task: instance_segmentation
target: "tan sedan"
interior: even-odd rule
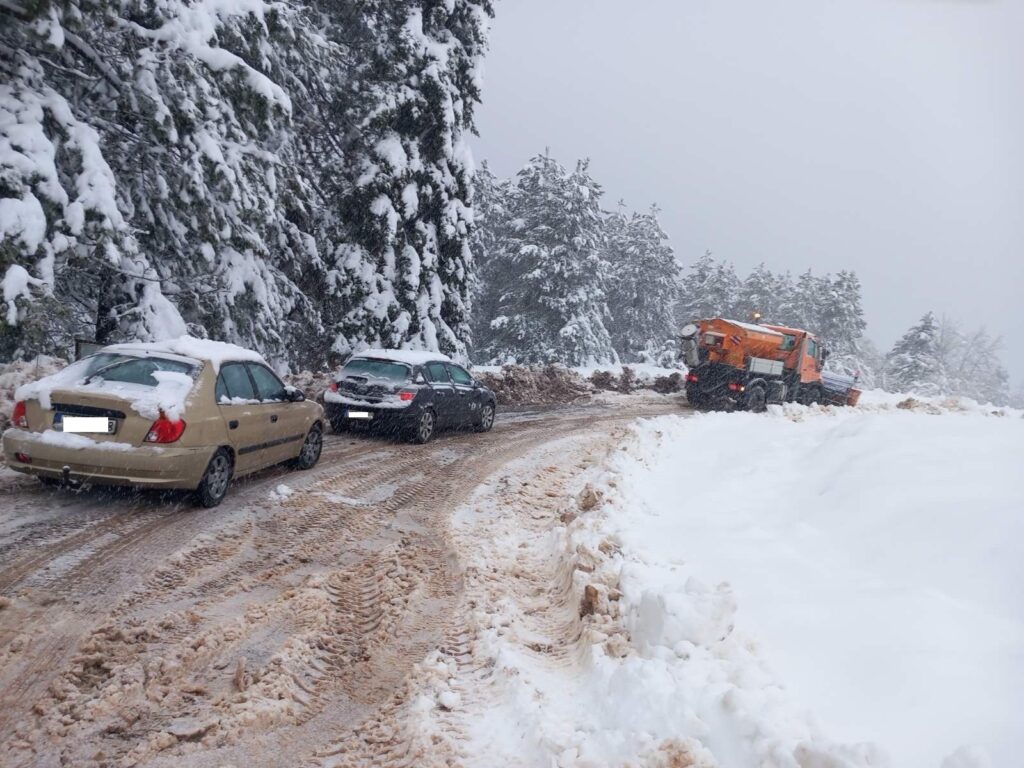
[[[17,471],[37,475],[43,482],[88,483],[194,490],[197,503],[210,508],[221,502],[233,477],[240,477],[277,463],[288,462],[302,470],[316,465],[322,448],[323,412],[321,405],[306,399],[301,391],[286,386],[256,353],[231,345],[185,337],[167,342],[113,345],[74,363],[56,374],[17,389],[11,428],[3,434],[3,450],[8,467]]]

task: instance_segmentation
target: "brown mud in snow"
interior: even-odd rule
[[[0,475],[0,716],[0,762],[4,765],[133,765],[246,766],[459,764],[458,736],[403,733],[403,724],[432,666],[464,658],[461,612],[467,609],[466,579],[450,516],[480,484],[509,464],[574,433],[606,439],[631,418],[681,412],[680,396],[661,396],[509,414],[488,434],[445,433],[424,447],[367,436],[328,436],[320,465],[305,474],[275,468],[234,486],[221,508],[206,511],[152,494],[50,490],[7,471]],[[535,492],[543,496],[548,477],[537,476]],[[291,495],[270,494],[282,482],[294,490]],[[542,474],[571,475],[572,466]]]

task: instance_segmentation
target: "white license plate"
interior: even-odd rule
[[[114,431],[115,421],[106,417],[63,416],[61,423],[62,431],[68,433],[101,434],[112,434]]]
[[[373,418],[373,413],[366,411],[357,411],[349,410],[347,416],[351,419],[358,419],[369,420]]]

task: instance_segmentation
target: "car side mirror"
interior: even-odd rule
[[[472,382],[472,387],[476,389],[478,389],[483,387],[483,383],[478,379],[474,378]]]
[[[306,396],[302,390],[292,387],[286,387],[285,392],[285,399],[289,402],[302,402],[306,400]]]

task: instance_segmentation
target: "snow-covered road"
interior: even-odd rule
[[[0,521],[0,748],[11,765],[340,766],[636,768],[991,768],[1013,765],[1023,749],[1019,713],[1024,710],[1024,608],[1017,587],[1022,581],[1024,419],[967,413],[787,408],[768,414],[705,414],[681,419],[678,398],[609,396],[589,405],[510,414],[489,435],[448,435],[422,448],[373,439],[330,439],[321,466],[306,475],[272,471],[237,487],[221,509],[202,513],[148,496],[54,493],[7,474],[0,481],[6,513]]]
[[[490,434],[444,434],[428,446],[411,446],[382,439],[328,436],[321,464],[307,474],[275,469],[235,485],[222,506],[205,512],[149,494],[46,491],[32,480],[0,469],[0,752],[2,765],[193,765],[404,764],[419,731],[402,728],[416,700],[414,667],[439,648],[457,647],[464,627],[463,560],[451,534],[452,513],[493,473],[571,433],[588,443],[603,444],[635,415],[679,412],[679,397],[633,398],[628,409],[604,403],[508,414]]]

